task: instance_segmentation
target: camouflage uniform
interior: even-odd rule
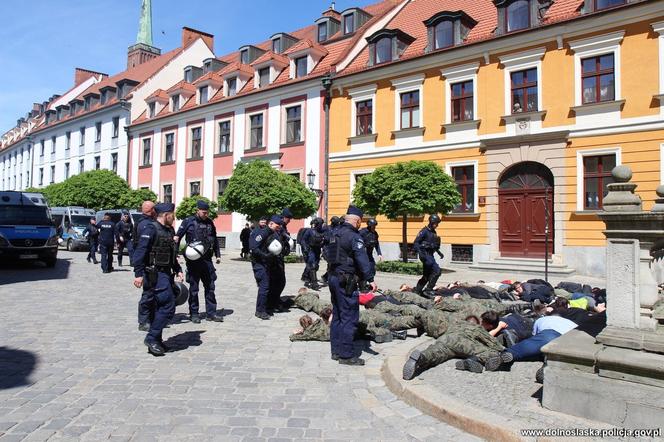
[[[320,300],[318,295],[310,292],[306,292],[308,293],[299,294],[295,297],[293,301],[295,306],[307,312],[314,312],[319,315],[326,307],[332,308],[331,303]]]
[[[440,302],[434,305],[434,309],[453,313],[462,319],[472,315],[479,318],[483,313],[492,310],[501,315],[509,313],[518,313],[530,307],[532,303],[520,302],[501,302],[489,299],[474,299],[467,295],[462,295],[461,299],[456,299],[449,297],[442,298]]]
[[[454,314],[436,309],[432,309],[427,311],[421,318],[424,331],[429,337],[437,338],[445,334],[452,325],[462,321],[458,319]]]
[[[395,304],[388,301],[384,301],[375,305],[375,307],[368,309],[378,312],[394,315],[401,315],[408,316],[421,317],[426,311],[426,310],[415,305],[409,304]]]
[[[384,291],[385,296],[390,296],[399,301],[403,303],[416,305],[424,309],[429,309],[433,308],[434,302],[429,299],[412,292],[405,292],[397,291],[388,290]]]
[[[329,325],[325,323],[322,319],[318,319],[315,321],[301,333],[291,334],[289,338],[291,342],[292,341],[330,341],[330,329]]]
[[[391,335],[391,331],[395,331],[406,330],[418,327],[421,321],[413,316],[395,316],[383,313],[373,310],[362,310],[360,314],[358,331],[365,333],[372,337],[383,335]]]

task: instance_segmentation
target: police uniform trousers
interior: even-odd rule
[[[87,259],[91,259],[96,262],[96,254],[98,247],[98,240],[95,238],[88,238],[89,252],[87,258]]]
[[[162,272],[157,272],[157,276],[155,284],[151,289],[154,298],[155,304],[154,318],[150,325],[150,328],[147,334],[146,341],[151,343],[162,342],[162,334],[163,330],[173,318],[175,311],[175,298],[172,283],[172,277],[166,273]]]
[[[333,310],[333,315],[330,327],[331,352],[342,358],[352,358],[354,355],[354,350],[353,341],[358,327],[359,315],[359,294],[357,291],[350,294],[346,294],[345,288],[338,274],[332,272],[329,277],[329,286],[330,290]]]
[[[309,248],[306,257],[306,270],[309,272],[314,271],[318,271],[320,262],[321,250],[313,248]],[[315,281],[310,281],[313,282]]]
[[[441,270],[433,255],[428,253],[424,257],[420,257],[420,259],[423,264],[423,275],[418,282],[417,285],[423,287],[427,284],[432,275],[437,274],[438,276],[441,272]]]
[[[271,280],[271,271],[272,267],[262,263],[252,262],[252,267],[254,275],[258,288],[256,303],[256,312],[267,313],[268,298],[270,290]]]
[[[369,262],[370,267],[373,275],[374,273],[375,275],[376,267],[376,263],[373,254],[373,249],[369,250],[371,249],[367,248],[367,254]]]
[[[145,286],[144,287],[143,292],[139,301],[138,306],[138,324],[144,324],[151,323],[153,320],[155,311],[154,310],[155,299],[153,291]]]
[[[133,242],[130,240],[123,243],[124,242],[118,242],[118,251],[117,249],[118,257],[118,264],[122,266],[123,255],[125,247],[126,247],[128,256],[129,258],[130,265],[132,265],[133,259],[132,257],[134,248],[133,247]]]
[[[286,285],[285,266],[283,261],[278,261],[270,270],[270,279],[269,290],[267,300],[267,308],[272,309],[277,308],[281,303],[281,295]]]
[[[217,304],[215,294],[216,269],[210,258],[204,257],[194,261],[186,260],[187,270],[187,281],[189,284],[189,297],[188,299],[190,314],[194,315],[199,313],[199,298],[198,296],[201,281],[204,288],[205,306],[207,315],[214,315],[217,310]]]
[[[100,243],[99,247],[101,255],[101,267],[104,272],[110,271],[113,267],[113,252],[114,244],[112,243],[108,244]]]

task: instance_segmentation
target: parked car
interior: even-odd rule
[[[83,236],[83,232],[89,223],[90,219],[95,217],[96,213],[93,209],[88,209],[81,207],[69,206],[71,207],[57,207],[51,208],[51,213],[62,242],[68,251],[81,250],[88,250],[88,240]]]

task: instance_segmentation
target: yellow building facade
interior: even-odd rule
[[[579,1],[575,17],[548,21],[514,33],[499,30],[513,17],[500,18],[512,2],[495,1],[480,6],[496,8],[498,18],[491,36],[471,42],[459,42],[437,51],[434,39],[445,35],[440,24],[448,20],[481,27],[476,9],[466,14],[438,9],[446,2],[407,2],[391,22],[367,38],[366,56],[361,53],[339,70],[334,81],[330,111],[329,214],[342,214],[351,201],[353,187],[360,177],[383,165],[412,160],[434,161],[454,177],[465,199],[462,205],[444,217],[439,230],[444,242],[445,263],[462,263],[486,269],[524,268],[541,260],[547,247],[556,271],[603,275],[605,259],[603,224],[597,217],[613,166],[622,164],[630,166],[646,211],[653,206],[656,188],[664,182],[664,111],[660,99],[664,91],[664,2],[615,2],[605,9],[602,2]],[[382,247],[388,258],[398,258],[402,223],[378,217]],[[391,33],[398,45],[427,45],[420,54],[399,58],[398,48],[389,63],[379,63],[380,41]],[[408,225],[409,243],[425,224],[424,218],[413,218]],[[418,17],[422,26],[403,29],[405,36],[395,32],[396,25],[415,22]]]

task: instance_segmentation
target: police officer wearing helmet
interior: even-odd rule
[[[176,239],[178,245],[183,236],[187,244],[190,245],[195,242],[200,242],[200,250],[203,254],[197,259],[190,259],[197,257],[188,253],[185,254],[187,269],[187,281],[190,286],[189,300],[190,320],[194,323],[200,323],[198,294],[199,290],[199,284],[202,280],[205,292],[206,319],[210,321],[223,322],[223,316],[217,313],[217,305],[215,293],[216,270],[212,261],[212,255],[216,256],[216,263],[220,264],[220,249],[215,227],[213,222],[208,216],[209,204],[202,200],[198,200],[196,215],[186,218],[181,225],[177,232]]]
[[[103,273],[111,273],[113,270],[113,253],[116,235],[115,230],[115,224],[110,220],[110,215],[105,213],[101,222],[97,225],[99,230],[99,245],[101,256],[101,266]]]
[[[319,266],[322,249],[325,239],[323,226],[325,221],[321,218],[317,217],[312,220],[310,229],[307,229],[303,235],[302,241],[306,244],[306,249],[307,253],[305,257],[306,265],[307,281],[305,282],[305,286],[315,290],[321,289],[318,283],[317,273]]]
[[[141,234],[138,245],[134,253],[134,285],[138,288],[152,292],[155,304],[154,318],[144,341],[149,353],[155,356],[162,356],[169,349],[164,346],[162,334],[163,330],[173,317],[175,312],[174,277],[181,281],[183,277],[181,267],[177,260],[177,247],[174,237],[173,227],[175,206],[171,203],[161,203],[154,207],[157,216],[155,221],[151,221],[145,225]]]
[[[129,257],[130,265],[132,265],[133,243],[132,238],[133,230],[131,222],[129,218],[129,213],[125,211],[122,214],[121,220],[116,225],[117,250],[118,254],[118,265],[122,266],[123,255],[125,247],[127,248],[127,252]]]
[[[376,264],[373,255],[374,249],[378,255],[379,261],[383,260],[381,249],[380,250],[379,235],[376,230],[377,222],[375,218],[370,218],[367,222],[367,227],[361,229],[359,232],[362,237],[363,238],[370,264],[371,264],[373,272],[375,273],[375,266]]]
[[[280,216],[274,215],[270,219],[266,227],[262,228],[258,227],[252,231],[249,242],[249,246],[253,272],[258,288],[255,316],[263,320],[269,320],[271,315],[268,310],[269,305],[268,303],[273,291],[284,289],[280,288],[278,271],[279,263],[279,256],[283,250],[280,231],[283,221]]]
[[[88,263],[93,262],[94,264],[98,264],[96,257],[96,253],[98,248],[98,244],[99,230],[96,224],[96,220],[93,216],[83,232],[83,236],[87,238],[89,247],[89,252],[87,258]]]
[[[361,224],[363,212],[355,206],[349,206],[345,220],[331,235],[329,247],[327,251],[330,266],[329,285],[333,309],[333,313],[330,331],[330,335],[332,359],[338,360],[340,364],[353,365],[364,365],[364,360],[354,355],[353,342],[359,319],[359,287],[368,283],[372,290],[377,290],[377,286],[373,281],[374,276],[363,240],[358,230]]]
[[[423,275],[418,282],[414,292],[421,294],[431,294],[441,273],[441,270],[434,257],[434,253],[437,253],[442,259],[443,255],[440,251],[440,238],[435,231],[441,220],[437,214],[432,214],[429,218],[428,226],[424,227],[417,236],[414,242],[414,249],[423,265]]]

